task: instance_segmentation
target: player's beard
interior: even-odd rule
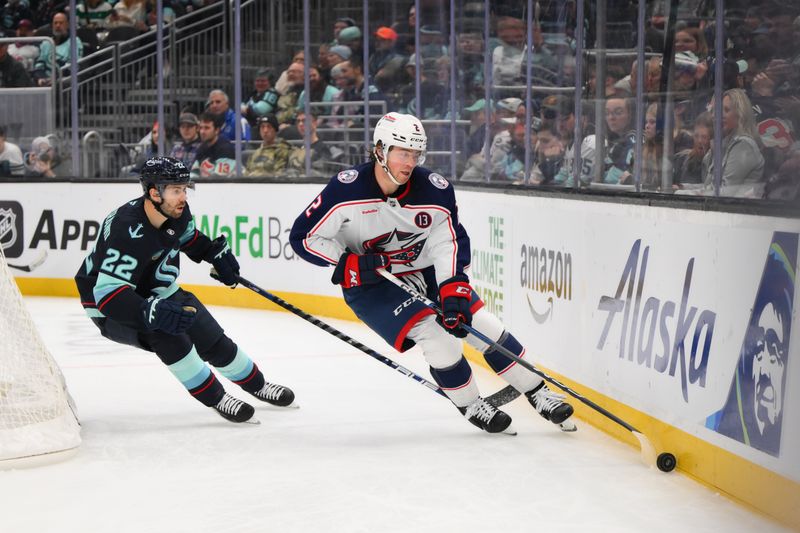
[[[180,218],[186,205],[186,202],[179,202],[173,205],[162,204],[161,209],[167,216],[171,218],[176,219]]]

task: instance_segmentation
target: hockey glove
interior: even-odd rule
[[[439,290],[442,312],[441,322],[447,332],[457,337],[462,338],[467,336],[467,331],[460,327],[462,324],[471,325],[472,321],[472,314],[470,310],[470,305],[472,290],[468,282],[467,276],[460,274],[440,283]]]
[[[350,288],[366,284],[374,284],[382,280],[382,276],[376,270],[380,268],[384,268],[390,271],[389,257],[387,255],[374,253],[362,255],[355,254],[350,252],[345,252],[340,258],[331,278],[332,283],[336,284],[340,284],[345,288]]]
[[[240,272],[240,268],[237,260],[232,252],[224,235],[220,235],[213,241],[204,259],[212,264],[217,274],[211,276],[226,285],[233,287],[238,283],[238,277]]]
[[[196,309],[190,306],[184,306],[176,302],[151,296],[143,302],[142,309],[143,322],[146,328],[151,331],[158,330],[168,334],[177,335],[182,333],[190,328],[196,317]]]

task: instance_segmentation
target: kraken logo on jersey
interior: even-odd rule
[[[422,233],[414,233],[399,231],[395,229],[390,232],[371,239],[363,243],[365,253],[372,253],[379,252],[388,255],[392,264],[411,264],[419,257],[427,239],[422,237]]]

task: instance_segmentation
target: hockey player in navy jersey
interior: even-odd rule
[[[230,339],[202,303],[191,293],[178,287],[180,251],[196,262],[207,261],[213,265],[220,281],[229,286],[236,285],[239,266],[223,235],[213,241],[196,229],[187,202],[187,191],[193,187],[188,169],[180,160],[168,157],[153,157],[143,165],[140,180],[145,194],[113,210],[104,220],[100,236],[75,277],[85,311],[105,337],[116,342],[130,345],[155,353],[192,396],[230,421],[247,422],[255,414],[252,406],[228,394],[206,363],[210,363],[223,375],[260,400],[279,407],[291,406],[295,397],[288,387],[267,382],[256,364]]]
[[[401,352],[417,344],[421,346],[432,376],[455,405],[470,422],[489,433],[511,432],[509,415],[491,405],[481,397],[469,364],[462,354],[462,337],[481,351],[491,367],[526,397],[541,416],[559,425],[572,415],[573,409],[561,396],[550,391],[540,377],[506,358],[461,328],[462,324],[469,324],[521,357],[525,354],[523,347],[484,306],[477,294],[470,286],[466,272],[470,259],[470,240],[459,221],[453,188],[444,177],[420,166],[424,162],[427,140],[421,121],[413,116],[393,112],[381,117],[374,130],[372,161],[339,173],[297,218],[291,231],[290,240],[294,251],[311,263],[323,266],[334,265],[332,283],[341,284],[345,301],[360,319]],[[444,316],[438,320],[433,311],[381,276],[376,270],[388,269],[431,299],[439,302]]]

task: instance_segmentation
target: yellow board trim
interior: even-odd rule
[[[698,438],[542,367],[544,372],[621,418],[648,436],[658,452],[669,451],[677,457],[679,471],[753,509],[796,529],[800,529],[800,513],[796,507],[800,501],[800,484]],[[272,310],[284,310],[252,291],[216,286],[184,285],[185,289],[191,291],[206,304]],[[275,292],[275,294],[310,314],[348,320],[357,319],[341,298],[286,292]],[[16,281],[22,293],[27,295],[77,297],[78,293],[73,280],[41,278],[17,277]],[[573,402],[577,417],[618,439],[638,448],[638,440],[627,430],[579,402]],[[488,368],[483,357],[474,349],[465,344],[467,359]]]

